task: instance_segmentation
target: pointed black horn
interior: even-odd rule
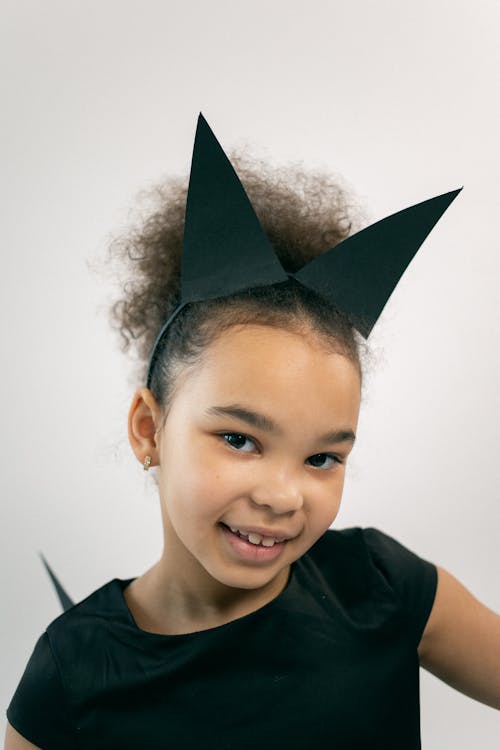
[[[181,274],[181,298],[183,303],[229,295],[253,286],[267,285],[287,280],[288,276],[283,269],[267,236],[262,228],[248,197],[235,171],[205,119],[200,112],[196,132],[187,199]]]
[[[425,239],[462,188],[429,199],[384,218],[349,237],[320,256],[316,257],[294,275],[297,280],[322,295],[341,310],[351,315],[356,327],[363,336],[367,338],[401,277]]]

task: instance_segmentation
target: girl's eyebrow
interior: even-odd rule
[[[265,431],[279,435],[283,434],[281,428],[268,416],[258,413],[238,404],[232,404],[225,406],[213,406],[208,408],[205,413],[208,415],[225,416],[231,416],[240,419],[257,428]],[[321,442],[335,443],[349,441],[354,444],[356,437],[354,432],[350,429],[338,429],[325,434],[318,439]]]

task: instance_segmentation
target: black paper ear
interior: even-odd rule
[[[187,201],[181,271],[181,298],[184,303],[230,295],[252,286],[269,285],[288,279],[235,171],[202,114],[200,113],[197,126],[192,161]]]
[[[195,139],[187,202],[181,275],[182,303],[230,295],[246,288],[286,281],[289,276],[282,267],[268,238],[263,230],[240,180],[204,117],[200,112]],[[358,232],[314,259],[292,276],[301,283],[323,296],[357,321],[358,330],[364,337],[368,336],[402,275],[428,234],[461,189],[425,201],[391,215]]]
[[[405,270],[432,229],[445,211],[462,189],[461,188],[427,200],[391,215],[358,232],[311,261],[294,275],[296,279],[334,303],[339,309],[349,313],[356,322],[356,327],[363,336],[367,338]]]
[[[226,296],[256,286],[268,286],[293,278],[322,296],[340,310],[349,314],[359,332],[367,338],[403,273],[431,230],[462,188],[422,202],[394,214],[358,232],[314,259],[293,275],[285,272],[257,217],[240,180],[201,112],[197,124],[187,200],[181,270],[181,302],[159,332],[151,354],[146,387],[150,387],[152,372],[159,344],[171,322],[187,303]]]

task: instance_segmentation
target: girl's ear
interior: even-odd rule
[[[158,433],[161,415],[161,410],[157,402],[149,389],[144,386],[135,390],[128,417],[128,430],[129,440],[133,451],[140,463],[144,464],[146,456],[151,456],[151,466],[159,465],[159,448]]]

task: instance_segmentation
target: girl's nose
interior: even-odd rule
[[[297,479],[292,478],[289,473],[285,475],[274,472],[261,477],[255,485],[251,494],[252,498],[257,505],[266,505],[278,514],[290,511],[296,511],[302,507],[303,501],[303,495]]]

